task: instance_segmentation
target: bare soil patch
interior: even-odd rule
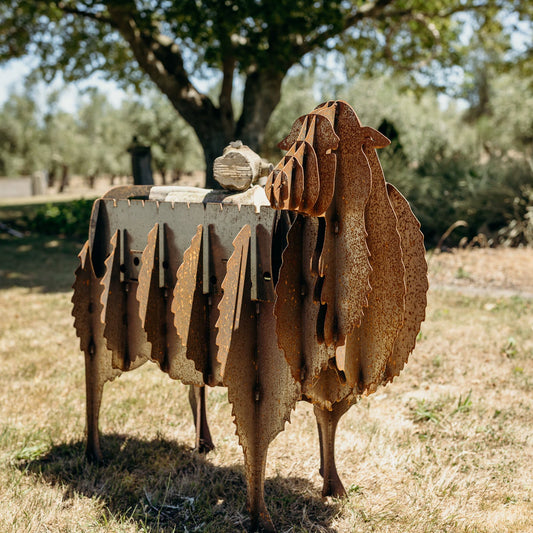
[[[533,297],[533,248],[508,248],[493,248],[454,249],[449,252],[428,254],[431,288],[461,289],[462,291],[487,295],[514,295],[528,297]]]

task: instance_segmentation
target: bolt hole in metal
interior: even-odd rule
[[[213,286],[214,285],[217,283],[217,279],[215,275],[212,275],[210,278],[210,282]]]
[[[272,280],[272,276],[270,272],[264,272],[263,275],[263,279],[268,282]]]
[[[124,273],[126,272],[126,268],[125,264],[121,264],[120,267],[120,272]]]
[[[169,262],[166,260],[164,260],[162,264],[162,265],[164,269],[168,269],[169,267]]]
[[[140,259],[138,257],[134,257],[133,260],[134,265],[137,266],[140,264]]]

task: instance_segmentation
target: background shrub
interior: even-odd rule
[[[65,236],[84,239],[87,236],[89,223],[92,207],[94,200],[80,199],[67,202],[49,203],[43,206],[39,206],[34,213],[26,215],[26,226],[29,230],[44,234],[52,235]]]

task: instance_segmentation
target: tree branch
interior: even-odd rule
[[[168,98],[184,119],[194,127],[199,118],[205,119],[206,115],[212,115],[213,122],[217,117],[218,111],[208,97],[200,93],[193,85],[184,66],[184,62],[179,46],[173,41],[160,33],[158,28],[153,25],[148,29],[144,29],[138,23],[139,15],[134,2],[130,0],[124,0],[118,5],[108,4],[108,10],[112,25],[117,29],[130,46],[133,54],[140,66]]]
[[[301,57],[307,53],[323,45],[326,41],[343,33],[357,24],[364,19],[369,18],[376,18],[380,16],[388,5],[394,2],[392,0],[376,0],[375,2],[366,4],[350,15],[345,20],[342,28],[339,32],[338,28],[332,27],[320,33],[313,38],[304,42],[296,48],[297,52]]]
[[[403,65],[394,58],[394,54],[392,48],[394,36],[401,28],[402,18],[398,19],[396,24],[391,24],[385,34],[384,54],[390,63],[394,65],[397,70],[406,72],[420,70],[430,65],[432,61],[442,53],[442,45],[440,32],[430,18],[421,13],[413,13],[408,16],[404,16],[402,20],[413,20],[423,25],[427,31],[432,37],[435,43],[431,48],[427,48],[428,54],[426,58],[422,59],[415,63],[410,65]]]
[[[461,3],[447,9],[439,9],[431,12],[427,11],[422,12],[411,9],[393,9],[394,0],[377,0],[372,3],[365,4],[346,18],[340,31],[336,28],[329,28],[295,48],[302,56],[323,45],[328,39],[335,38],[365,19],[383,20],[386,18],[392,20],[396,20],[408,17],[408,18],[420,20],[421,17],[427,20],[438,17],[441,18],[446,18],[458,13],[480,10],[486,9],[486,3],[478,3],[470,2],[465,4]],[[387,9],[389,5],[392,9]]]
[[[57,7],[62,11],[67,14],[71,14],[102,23],[113,25],[112,19],[106,16],[102,13],[97,13],[80,9],[63,1],[59,1],[61,2],[57,2]]]
[[[470,3],[468,4],[460,4],[455,6],[448,9],[444,9],[431,13],[424,13],[425,16],[430,17],[437,17],[446,18],[458,13],[465,13],[463,12],[482,10],[487,7],[487,3]]]

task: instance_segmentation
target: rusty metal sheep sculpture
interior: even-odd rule
[[[275,531],[264,501],[265,466],[269,444],[284,427],[298,399],[313,403],[319,432],[323,496],[346,494],[334,461],[335,430],[340,417],[364,394],[369,394],[399,374],[413,349],[426,310],[427,268],[420,226],[402,195],[385,180],[375,149],[389,145],[388,139],[372,128],[362,126],[353,109],[343,101],[327,102],[295,122],[289,135],[279,146],[288,151],[269,176],[264,190],[259,184],[239,193],[184,188],[142,187],[115,188],[94,203],[88,241],[81,251],[72,300],[76,331],[85,355],[87,403],[87,458],[101,460],[98,419],[104,383],[151,360],[172,378],[191,385],[190,399],[196,428],[196,447],[205,453],[214,447],[206,420],[205,385],[226,387],[244,459],[252,531]]]

